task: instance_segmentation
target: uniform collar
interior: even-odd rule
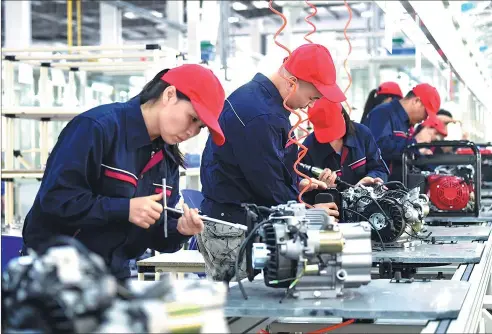
[[[140,97],[138,96],[126,102],[124,110],[126,114],[126,145],[129,150],[133,150],[152,144],[147,128],[145,124],[140,106]]]
[[[264,75],[260,73],[257,73],[252,80],[262,86],[266,90],[268,94],[274,101],[279,107],[280,110],[285,113],[289,114],[289,111],[284,108],[283,105],[283,101],[284,101],[279,92],[271,80]]]
[[[402,122],[410,127],[410,121],[409,117],[407,113],[401,104],[399,100],[396,99],[392,101],[389,103],[393,103],[397,112],[396,114],[397,116]]]
[[[347,134],[347,135],[344,141],[344,146],[348,147],[353,148],[357,147],[357,141],[356,137],[357,133],[354,134],[356,135]],[[356,129],[355,130],[356,132]]]

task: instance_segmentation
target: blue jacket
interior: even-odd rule
[[[409,135],[410,123],[408,115],[398,100],[394,100],[388,103],[381,104],[374,108],[368,115],[363,124],[369,128],[373,135],[381,151],[383,158],[389,167],[390,171],[390,181],[402,181],[402,155],[404,150],[407,146],[416,142],[413,136]]]
[[[176,229],[177,219],[168,219],[168,239],[164,238],[162,222],[163,218],[149,229],[144,229],[128,222],[130,198],[152,195],[161,191],[162,178],[166,177],[168,202],[168,206],[175,206],[179,196],[179,166],[170,153],[169,149],[160,138],[151,142],[140,110],[140,100],[138,97],[126,103],[116,103],[99,106],[75,117],[63,130],[49,157],[41,185],[32,207],[25,219],[23,237],[25,246],[36,250],[52,237],[58,235],[73,236],[103,258],[115,276],[119,278],[127,278],[129,274],[128,261],[141,255],[149,248],[164,252],[176,252],[188,238],[180,234]]]
[[[339,155],[329,143],[322,144],[317,141],[313,132],[305,140],[303,145],[307,147],[308,151],[302,162],[311,166],[321,168],[328,168],[336,172],[339,177],[350,184],[355,184],[360,181],[363,177],[368,176],[375,178],[380,178],[386,182],[388,177],[389,171],[382,157],[379,149],[369,129],[364,125],[353,122],[355,129],[355,135],[348,134],[345,139],[342,151]],[[309,192],[304,195],[304,200],[309,203],[314,203],[314,192]]]
[[[241,223],[244,218],[244,212],[240,207],[241,203],[253,203],[264,206],[277,205],[291,200],[295,200],[298,194],[298,178],[293,169],[293,165],[297,157],[297,145],[288,144],[288,133],[291,128],[289,118],[290,112],[283,107],[283,98],[270,80],[262,74],[256,74],[252,81],[240,87],[229,96],[219,119],[226,138],[225,144],[220,147],[214,144],[209,135],[202,158],[201,169],[202,192],[205,198],[201,207],[202,212],[210,216]]]

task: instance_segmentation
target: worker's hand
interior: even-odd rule
[[[177,229],[179,233],[186,236],[190,236],[195,235],[202,232],[204,228],[204,224],[202,220],[198,216],[198,209],[190,209],[187,204],[183,204],[183,215],[178,219]]]
[[[380,178],[373,178],[369,176],[367,176],[363,178],[356,184],[368,185],[369,184],[382,184],[385,182]]]
[[[337,176],[336,172],[331,171],[330,169],[326,168],[321,173],[319,177],[319,180],[325,182],[328,187],[335,187],[335,181],[337,177]]]
[[[324,209],[328,214],[329,215],[334,217],[338,217],[339,215],[338,209],[336,203],[332,202],[328,203],[319,203],[314,205],[315,209],[316,208]]]
[[[301,192],[305,188],[309,186],[310,187],[305,191],[309,191],[317,189],[323,190],[328,188],[328,187],[325,182],[320,181],[314,178],[311,178],[312,183],[309,185],[309,179],[303,179],[299,184],[299,189]]]
[[[163,211],[163,206],[157,202],[162,201],[163,197],[163,193],[144,197],[139,197],[130,199],[130,206],[129,221],[134,224],[140,227],[147,229],[157,221]]]
[[[415,139],[417,143],[428,143],[432,141],[435,136],[436,131],[435,130],[434,128],[428,127],[423,127],[423,129],[415,135]]]
[[[419,150],[420,154],[425,155],[431,155],[433,154],[432,150],[431,150],[428,148],[420,148]]]

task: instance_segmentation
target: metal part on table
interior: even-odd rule
[[[244,282],[244,287],[250,297],[247,301],[243,299],[237,286],[230,289],[227,302],[224,311],[227,317],[308,317],[312,318],[332,316],[353,319],[425,319],[429,320],[454,318],[458,315],[462,302],[466,295],[470,286],[468,282],[452,281],[415,282],[411,284],[397,283],[391,283],[387,280],[374,280],[369,284],[356,289],[346,289],[343,297],[327,299],[319,299],[315,300],[287,298],[279,303],[284,295],[284,291],[266,288],[260,278],[251,282]]]
[[[484,244],[478,243],[460,243],[458,244],[419,244],[414,247],[389,249],[382,251],[373,252],[373,261],[376,262],[386,261],[402,263],[435,264],[458,263],[462,264],[467,263],[479,263],[484,248]]]
[[[232,223],[225,221],[200,215],[198,217],[207,223],[207,222],[212,223],[216,223],[233,227],[242,230],[246,231],[247,227],[244,225]],[[182,215],[183,211],[181,210],[168,207],[164,207],[166,212],[167,211],[174,212]]]
[[[273,208],[269,218],[263,225],[260,233],[263,243],[255,243],[252,254],[253,269],[264,269],[265,286],[276,288],[287,288],[292,289],[292,295],[301,299],[322,298],[331,298],[342,294],[343,288],[355,288],[369,283],[372,264],[371,253],[371,229],[368,222],[339,224],[334,223],[333,219],[322,209],[306,209],[304,204],[291,202]]]
[[[450,227],[446,226],[425,226],[420,236],[428,240],[434,239],[437,241],[451,241],[455,242],[460,241],[469,241],[482,240],[484,241],[488,239],[492,229],[492,227],[488,226],[464,226],[454,225]],[[431,233],[429,237],[426,236]]]
[[[480,213],[480,217],[439,217],[435,216],[426,218],[426,223],[449,223],[464,224],[462,223],[471,224],[485,223],[491,221],[492,221],[492,211],[488,213]]]

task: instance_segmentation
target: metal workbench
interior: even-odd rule
[[[230,289],[228,303],[225,309],[231,332],[238,333],[257,332],[268,327],[269,333],[284,332],[307,332],[317,330],[350,319],[356,319],[355,323],[329,331],[335,333],[480,333],[492,332],[492,315],[490,324],[486,321],[488,312],[483,309],[486,302],[492,305],[492,296],[485,296],[492,293],[490,282],[492,263],[492,237],[489,233],[488,239],[476,242],[458,240],[458,244],[428,245],[436,248],[421,248],[421,253],[426,249],[436,256],[428,256],[427,261],[433,259],[438,263],[452,260],[469,261],[459,262],[451,280],[433,280],[426,282],[417,280],[412,283],[392,283],[385,279],[373,280],[366,286],[356,289],[346,289],[344,297],[336,299],[317,301],[286,299],[280,305],[279,301],[284,294],[284,290],[265,287],[260,277],[252,282],[245,282],[245,289],[249,296],[249,300],[244,300],[236,286]],[[401,249],[398,260],[409,261],[410,257]],[[467,258],[457,254],[459,249],[471,252]],[[414,263],[420,255],[413,253]],[[457,247],[454,256],[452,252],[453,247]],[[447,250],[445,254],[439,251],[443,249]],[[399,250],[386,250],[391,253]],[[464,231],[465,227],[455,231]],[[439,262],[439,254],[443,255]],[[435,268],[436,273],[441,269]]]

